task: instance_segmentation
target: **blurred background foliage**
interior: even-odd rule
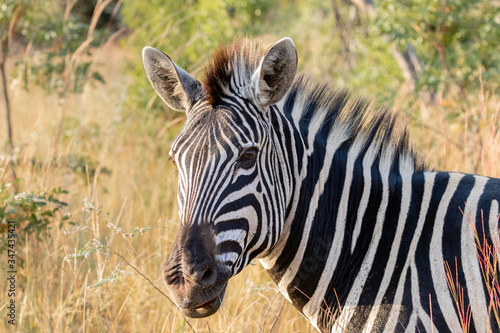
[[[88,58],[92,49],[101,45],[109,35],[109,29],[96,29],[97,23],[85,16],[85,10],[80,6],[75,8],[76,1],[64,3],[59,1],[7,0],[0,7],[0,17],[2,48],[3,53],[7,56],[22,52],[26,55],[17,61],[17,70],[14,74],[22,83],[25,89],[29,89],[28,82],[33,83],[50,93],[55,92],[61,95],[68,93],[81,93],[84,84],[88,81],[96,80],[104,83],[102,76],[91,68],[92,63]]]
[[[315,0],[254,0],[248,1],[214,0],[167,1],[151,0],[140,1],[94,0],[64,1],[54,0],[6,0],[0,7],[1,40],[5,43],[11,35],[15,40],[14,51],[26,53],[18,64],[19,78],[27,84],[28,75],[43,88],[63,91],[81,92],[83,82],[89,78],[103,83],[103,77],[91,67],[90,54],[92,49],[101,45],[118,29],[122,28],[121,43],[130,54],[125,70],[132,79],[126,105],[130,108],[165,109],[149,88],[149,83],[144,78],[142,64],[138,55],[143,46],[150,45],[166,52],[182,67],[195,74],[199,73],[217,46],[229,42],[236,36],[260,37],[267,42],[272,40],[268,36],[291,36],[300,50],[300,68],[316,77],[354,90],[391,107],[403,83],[407,82],[412,93],[423,89],[429,93],[432,102],[435,95],[457,90],[464,96],[480,89],[479,74],[488,86],[500,83],[500,55],[496,48],[500,39],[500,4],[495,1],[463,0],[459,1],[441,0],[396,1],[386,0],[325,1]],[[93,22],[92,17],[97,7],[99,11],[98,19]]]
[[[406,51],[410,45],[414,48],[419,60],[420,74],[417,78],[417,88],[426,87],[436,92],[457,88],[463,93],[477,91],[479,87],[479,73],[482,72],[483,81],[500,83],[500,54],[492,47],[500,41],[500,22],[499,3],[494,1],[463,0],[457,1],[440,1],[436,0],[406,1],[395,2],[387,0],[377,1],[377,14],[374,21],[378,34],[386,36],[390,42],[394,43],[399,51]]]
[[[500,83],[500,56],[495,47],[500,39],[500,14],[498,2],[470,0],[453,1],[433,0],[403,1],[329,1],[307,0],[285,1],[274,0],[270,1],[200,1],[189,2],[167,1],[130,1],[122,7],[123,23],[133,31],[131,36],[123,42],[135,52],[146,44],[156,47],[167,53],[182,66],[196,74],[216,47],[231,40],[235,36],[291,36],[299,48],[301,69],[319,78],[347,87],[391,107],[403,83],[407,82],[412,93],[424,89],[433,95],[458,90],[463,95],[476,92],[480,88],[479,73],[488,86]],[[158,107],[149,99],[154,97],[144,79],[140,60],[130,62],[130,73],[135,77],[131,98],[132,105]]]
[[[115,266],[123,262],[115,257],[91,256],[81,263],[64,261],[67,255],[97,239],[123,253],[159,285],[163,285],[158,271],[174,236],[176,215],[176,172],[166,158],[172,142],[186,115],[169,109],[155,94],[143,71],[141,53],[143,47],[149,45],[164,51],[180,66],[199,78],[214,49],[239,37],[256,38],[265,49],[284,36],[290,36],[297,46],[300,71],[334,87],[345,87],[379,105],[392,108],[408,121],[414,143],[430,165],[440,169],[465,171],[500,177],[499,85],[500,81],[500,0],[328,0],[186,0],[2,0],[0,4],[0,72],[2,76],[0,95],[0,251],[5,248],[6,223],[10,218],[18,222],[19,248],[24,276],[44,277],[51,270],[56,278],[24,280],[21,294],[25,301],[24,321],[21,326],[26,330],[65,331],[85,326],[92,330],[159,331],[166,313],[177,313],[151,289],[145,290],[138,277],[120,280],[113,292],[85,291],[90,283],[117,279]],[[268,332],[274,325],[268,314],[279,317],[282,330],[311,328],[288,304],[282,312],[275,299],[277,292],[266,275],[252,267],[234,280],[236,296],[228,294],[226,312],[207,322],[221,331],[229,330],[227,322],[240,322],[231,327],[236,331],[248,330],[247,322],[259,321],[258,328]],[[138,226],[155,224],[156,232],[124,241],[120,229],[136,230]],[[258,300],[253,310],[244,314],[244,305]],[[177,316],[178,331],[186,330],[186,324]]]
[[[229,1],[225,0],[206,1],[208,0],[182,1],[167,0],[169,1],[130,1],[122,7],[122,23],[131,30],[131,35],[123,41],[129,51],[134,52],[140,51],[144,46],[149,45],[164,51],[180,66],[193,73],[199,72],[203,64],[208,60],[211,53],[220,45],[229,42],[236,36],[252,36],[259,33],[268,19],[272,8],[277,4],[276,0]],[[134,79],[134,84],[130,88],[130,105],[134,107],[164,109],[160,99],[155,102],[156,96],[151,91],[149,82],[144,80],[144,75],[141,58],[135,57],[129,64],[128,69]]]

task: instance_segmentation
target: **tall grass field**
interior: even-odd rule
[[[79,92],[47,91],[31,67],[20,68],[15,64],[27,58],[37,60],[52,49],[26,44],[11,52],[5,63],[6,93],[0,94],[0,232],[3,247],[0,252],[1,287],[0,292],[0,332],[314,332],[313,326],[281,295],[257,260],[230,281],[221,309],[211,317],[202,319],[184,318],[176,308],[163,282],[162,266],[167,257],[179,226],[177,211],[177,173],[168,155],[173,140],[183,125],[186,115],[169,110],[155,97],[153,89],[137,90],[137,78],[130,69],[130,63],[140,63],[142,45],[156,46],[153,37],[140,43],[131,42],[141,32],[140,27],[117,33],[92,49],[91,54],[68,54],[102,75],[99,81],[85,75]],[[408,124],[416,150],[430,166],[438,170],[457,171],[500,177],[500,97],[496,86],[483,80],[480,66],[475,70],[478,89],[469,90],[459,86],[433,92],[432,101],[404,80],[402,84],[388,83],[392,87],[390,103],[379,99],[374,89],[353,86],[361,77],[349,79],[343,74],[333,75],[324,68],[334,68],[343,57],[341,53],[329,60],[330,50],[314,46],[339,43],[333,12],[326,16],[319,11],[310,17],[301,16],[290,25],[270,8],[271,29],[248,32],[265,47],[287,35],[296,41],[301,70],[333,86],[343,85],[358,94],[394,108]],[[181,57],[190,45],[203,44],[203,36],[185,36],[185,45],[171,49],[166,45],[160,45],[163,51]],[[197,77],[211,55],[207,52],[188,68]],[[454,263],[449,263],[450,287],[459,296],[459,281],[454,280]],[[131,99],[140,97],[150,102],[132,104]],[[352,6],[340,12],[347,21]],[[12,147],[8,133],[9,123],[12,131]],[[7,95],[11,120],[7,120]],[[141,84],[149,85],[144,73]],[[221,41],[213,40],[213,51]],[[65,75],[74,75],[70,67]],[[167,29],[157,29],[160,36]],[[465,303],[464,317],[466,322],[467,307]],[[351,45],[351,55],[357,49]]]

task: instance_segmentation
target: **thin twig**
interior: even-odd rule
[[[170,302],[175,306],[178,308],[176,303],[173,301],[161,290],[145,275],[129,262],[120,254],[108,246],[107,247],[107,248],[110,252],[114,254],[120,258],[124,261],[126,265],[130,266],[133,269],[141,276],[150,283],[153,287],[155,289],[159,292]],[[179,311],[181,315],[186,323],[191,329],[194,332],[196,332],[184,315]]]
[[[252,303],[246,308],[241,312],[238,315],[232,322],[228,328],[227,328],[225,332],[229,332],[234,323],[240,318],[240,316],[253,306],[254,304],[258,302],[258,300],[256,300]]]
[[[429,301],[430,313],[431,329],[431,333],[434,333],[434,329],[433,316],[432,305],[432,301],[431,294],[429,294]]]
[[[281,294],[282,293],[278,291],[275,295],[271,300],[269,306],[264,315],[261,327],[261,332],[264,332],[265,321],[266,321],[268,313],[269,313],[272,305],[274,301],[279,294]]]
[[[274,320],[270,327],[269,332],[271,333],[280,316],[282,311],[284,307],[285,302],[285,298],[283,298],[282,303],[277,315]]]

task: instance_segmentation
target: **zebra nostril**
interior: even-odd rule
[[[200,284],[205,285],[209,285],[215,282],[216,276],[216,270],[214,266],[213,265],[209,265],[201,277]]]
[[[210,262],[205,262],[204,264],[199,266],[195,268],[194,273],[192,276],[192,282],[204,286],[208,286],[214,283],[216,279],[216,270],[214,265]]]
[[[217,271],[214,264],[211,262],[203,262],[205,263],[198,264],[191,267],[188,271],[189,272],[186,277],[189,280],[193,283],[203,286],[208,286],[214,283],[216,279],[217,275]]]

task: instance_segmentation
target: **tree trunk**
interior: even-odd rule
[[[8,142],[10,153],[10,162],[12,173],[12,177],[15,181],[17,178],[15,171],[15,166],[13,158],[14,149],[12,128],[11,113],[11,108],[8,90],[8,85],[6,75],[6,65],[8,49],[7,48],[7,41],[3,41],[2,46],[0,64],[0,73],[2,81],[3,91],[5,103],[6,111],[6,117],[8,138]]]

